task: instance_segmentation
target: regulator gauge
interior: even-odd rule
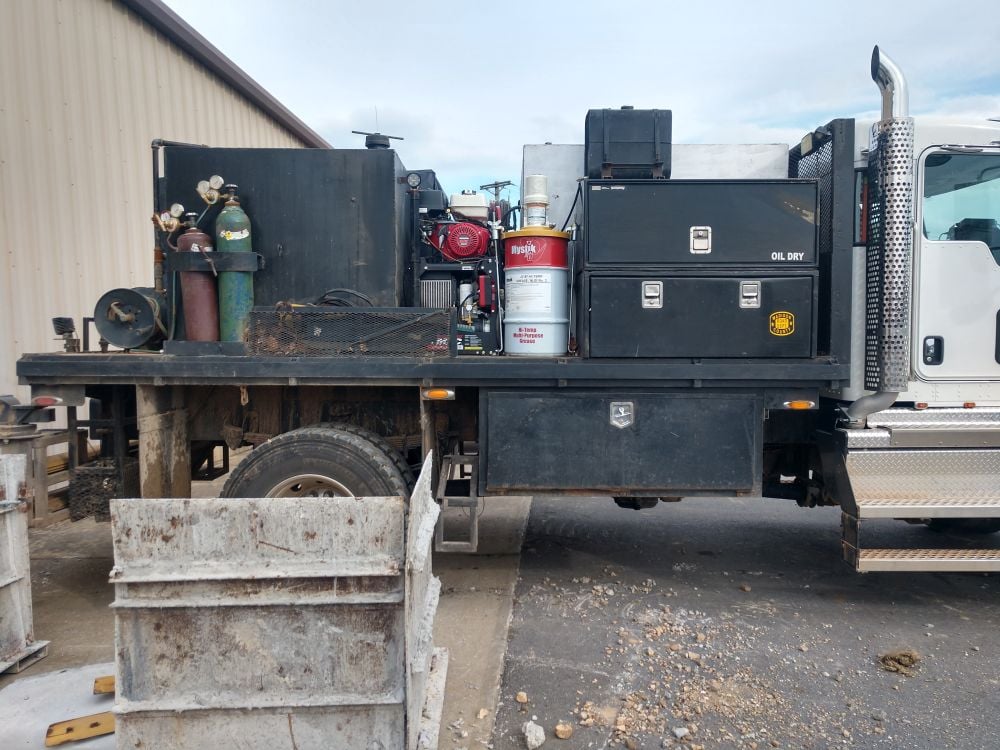
[[[183,204],[175,203],[171,205],[169,211],[169,215],[174,218],[179,218],[184,215],[185,210]]]
[[[219,175],[214,175],[209,178],[208,182],[208,186],[212,189],[217,190],[221,189],[225,185],[225,181],[223,177]]]

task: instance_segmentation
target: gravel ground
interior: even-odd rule
[[[621,510],[606,498],[536,497],[533,503],[522,558],[493,745],[500,750],[527,747],[521,725],[532,719],[545,730],[547,748],[747,748],[999,748],[1000,740],[991,722],[1000,707],[999,609],[997,576],[962,574],[856,574],[840,558],[838,509],[802,510],[787,501],[693,499],[640,511]],[[865,526],[870,546],[992,546],[1000,540],[950,539],[916,526],[890,521]],[[465,747],[469,741],[444,728],[441,749]]]

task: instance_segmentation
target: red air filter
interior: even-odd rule
[[[467,222],[462,222],[450,225],[440,225],[437,234],[439,238],[443,235],[439,248],[441,252],[447,259],[458,262],[484,256],[486,253],[489,241],[489,233],[487,229],[479,225]]]

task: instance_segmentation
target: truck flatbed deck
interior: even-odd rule
[[[715,360],[589,360],[572,357],[541,359],[505,357],[466,357],[440,358],[340,356],[330,357],[246,356],[183,356],[149,352],[27,354],[17,364],[17,375],[25,385],[68,384],[194,385],[209,384],[281,385],[340,384],[420,385],[438,381],[452,385],[536,385],[608,387],[624,384],[697,387],[767,386],[824,387],[849,377],[849,365],[819,358],[811,360],[759,361],[737,359]]]

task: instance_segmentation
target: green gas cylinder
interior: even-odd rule
[[[250,314],[254,301],[253,274],[249,272],[224,271],[219,273],[218,283],[220,340],[234,342],[245,341]],[[252,252],[250,219],[240,205],[235,185],[228,185],[223,189],[232,195],[226,202],[216,221],[215,227],[216,241],[216,252]]]

